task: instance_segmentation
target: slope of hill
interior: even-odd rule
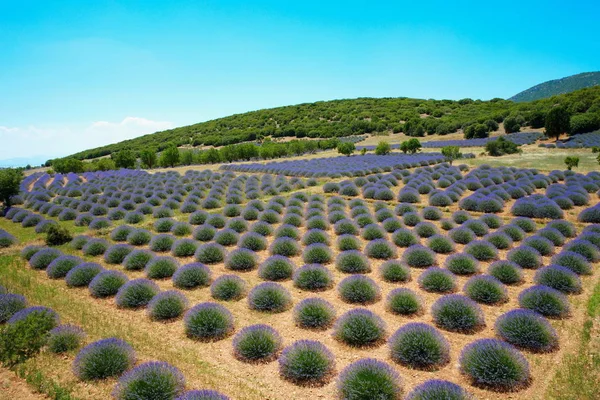
[[[412,136],[431,134],[445,135],[475,123],[483,123],[490,120],[501,122],[509,115],[514,116],[522,126],[533,125],[534,119],[543,126],[543,116],[556,102],[565,105],[574,115],[592,112],[597,113],[600,108],[600,86],[533,102],[519,103],[496,98],[488,101],[467,99],[457,100],[429,100],[406,98],[362,98],[315,102],[249,112],[155,133],[109,145],[76,153],[72,157],[83,160],[96,158],[127,149],[139,154],[140,150],[151,148],[161,151],[173,143],[179,146],[186,145],[220,146],[256,140],[262,137],[329,138],[383,132],[403,132]]]
[[[539,84],[517,94],[509,99],[515,102],[524,102],[537,100],[561,94],[569,93],[581,89],[600,85],[600,72],[587,72],[565,77],[560,79],[552,80]]]

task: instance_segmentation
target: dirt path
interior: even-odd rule
[[[4,368],[0,368],[0,400],[37,400],[46,399],[47,397],[34,393],[23,379],[19,378],[11,371]]]

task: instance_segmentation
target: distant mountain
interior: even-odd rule
[[[560,79],[552,80],[539,84],[517,94],[509,99],[515,102],[526,102],[546,98],[553,96],[572,92],[584,88],[600,85],[600,71],[598,72],[590,72],[582,73],[566,77]]]

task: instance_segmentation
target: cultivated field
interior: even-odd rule
[[[27,306],[47,306],[60,316],[60,323],[80,326],[78,346],[56,355],[49,347],[16,368],[19,375],[52,398],[103,399],[122,396],[132,380],[148,377],[147,361],[164,361],[178,370],[159,369],[175,383],[170,398],[185,396],[184,391],[212,389],[232,399],[404,399],[434,398],[431,393],[455,393],[460,399],[595,399],[599,395],[600,235],[600,174],[590,150],[543,149],[534,144],[523,146],[523,154],[496,158],[479,156],[449,165],[432,149],[417,155],[334,157],[333,151],[277,162],[243,163],[147,172],[127,170],[66,175],[35,173],[24,179],[19,203],[0,222],[0,285],[26,298]],[[108,338],[117,338],[127,359],[122,368],[100,377],[96,366],[85,369],[86,350],[80,348]],[[75,237],[70,243],[47,250],[43,234],[53,223],[67,227]],[[579,154],[582,162],[578,171],[562,171],[564,155]],[[0,297],[0,323],[6,322],[18,306],[8,315],[8,299]],[[481,153],[476,146],[463,152]]]

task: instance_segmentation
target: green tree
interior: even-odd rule
[[[464,135],[465,139],[484,138],[489,137],[489,129],[488,125],[484,124],[472,124],[465,128]]]
[[[579,157],[573,156],[567,156],[564,161],[566,165],[568,170],[573,170],[571,169],[578,166],[580,160]]]
[[[181,164],[187,166],[193,164],[194,159],[194,155],[192,151],[193,150],[185,150],[180,153]]]
[[[114,162],[117,168],[131,169],[135,168],[135,166],[137,159],[134,153],[130,150],[125,149],[115,153],[111,154],[111,158]]]
[[[180,158],[180,154],[178,149],[175,145],[171,144],[161,153],[160,160],[160,165],[163,167],[173,167],[179,163]]]
[[[338,153],[348,156],[353,155],[351,154],[355,151],[355,147],[354,143],[350,142],[342,142],[338,144],[337,149]]]
[[[519,132],[521,127],[516,117],[512,116],[510,116],[504,119],[504,127],[505,133],[509,134],[510,133]]]
[[[149,149],[145,149],[140,152],[140,159],[142,163],[146,168],[151,169],[157,164],[157,154],[156,149],[152,148],[147,148]]]
[[[98,161],[94,163],[95,165],[96,170],[105,171],[114,170],[118,167],[116,167],[116,163],[112,160],[108,158],[103,158],[98,160]]]
[[[65,174],[71,172],[76,173],[80,173],[84,171],[83,161],[74,158],[68,157],[70,158],[57,159],[52,161],[52,167],[54,171],[58,173]]]
[[[367,153],[367,149],[364,147],[363,147],[360,152],[362,154],[360,155],[365,155]]]
[[[521,151],[517,145],[513,142],[505,139],[504,137],[500,136],[498,139],[488,142],[485,147],[485,151],[491,156],[501,156],[507,154],[511,154],[518,153]]]
[[[412,154],[416,153],[417,152],[422,148],[421,144],[419,140],[415,138],[412,138],[408,140],[403,142],[402,142],[400,146],[400,150],[405,153]]]
[[[453,161],[457,159],[462,158],[462,153],[460,152],[460,148],[457,146],[446,146],[441,149],[442,156],[443,154],[452,166]]]
[[[388,142],[382,141],[380,141],[376,147],[375,152],[376,155],[386,155],[390,153],[391,151],[391,146]]]
[[[20,190],[20,185],[23,178],[23,174],[21,170],[17,169],[7,168],[9,169],[0,169],[0,200],[3,204],[4,209],[9,209],[11,205],[10,201],[11,197],[17,195]]]
[[[568,132],[570,128],[570,116],[568,112],[565,108],[561,106],[557,106],[550,109],[550,110],[546,116],[545,123],[545,127],[546,135],[550,137],[555,137],[557,142],[561,134]]]

